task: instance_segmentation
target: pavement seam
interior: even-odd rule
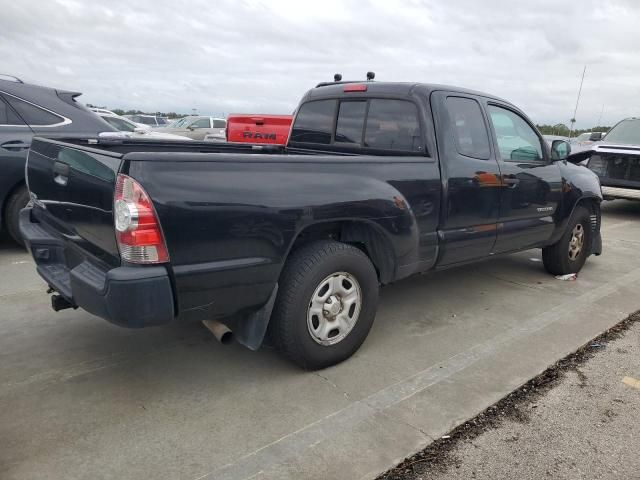
[[[318,372],[313,372],[314,374],[331,385],[334,388],[342,393],[346,399],[350,400],[350,396],[349,393],[342,389],[338,387],[338,385],[332,381],[327,377],[323,375]]]

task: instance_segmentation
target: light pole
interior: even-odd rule
[[[582,88],[585,75],[586,71],[586,66],[585,64],[583,71],[582,78],[580,84],[579,90],[573,116],[570,121],[571,122],[571,126],[569,134],[569,139],[571,139],[572,133],[574,129],[574,125],[576,121],[576,116],[580,98]]]

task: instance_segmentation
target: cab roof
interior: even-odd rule
[[[415,92],[419,92],[428,96],[434,91],[445,91],[483,97],[492,99],[511,104],[511,102],[491,94],[464,88],[448,85],[434,84],[414,82],[389,82],[367,81],[342,81],[338,82],[324,82],[319,84],[314,88],[308,91],[302,100],[342,96],[346,95],[344,91],[345,87],[357,85],[366,85],[367,89],[366,92],[351,92],[347,95],[359,95],[365,94],[369,95],[373,94],[392,95],[408,96]]]

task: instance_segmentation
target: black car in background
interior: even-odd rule
[[[23,244],[18,227],[18,213],[28,203],[29,197],[24,175],[27,153],[34,135],[46,136],[57,135],[95,135],[100,132],[116,130],[76,100],[80,93],[28,84],[13,76],[0,75],[0,229],[8,231],[9,235],[18,243]]]

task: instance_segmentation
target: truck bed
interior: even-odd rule
[[[140,183],[153,201],[166,242],[171,262],[158,268],[165,269],[175,298],[175,318],[180,321],[225,318],[264,304],[272,293],[289,249],[311,229],[329,229],[342,224],[337,234],[357,240],[380,257],[381,279],[385,283],[425,269],[435,263],[441,185],[437,161],[428,156],[371,156],[265,146],[117,139],[35,139],[28,163],[30,188],[36,199],[31,218],[58,239],[62,251],[52,257],[57,259],[53,269],[84,270],[97,277],[119,267],[146,269],[121,264],[113,231],[113,195],[116,176],[122,172]],[[56,169],[65,164],[65,184],[61,186]]]

